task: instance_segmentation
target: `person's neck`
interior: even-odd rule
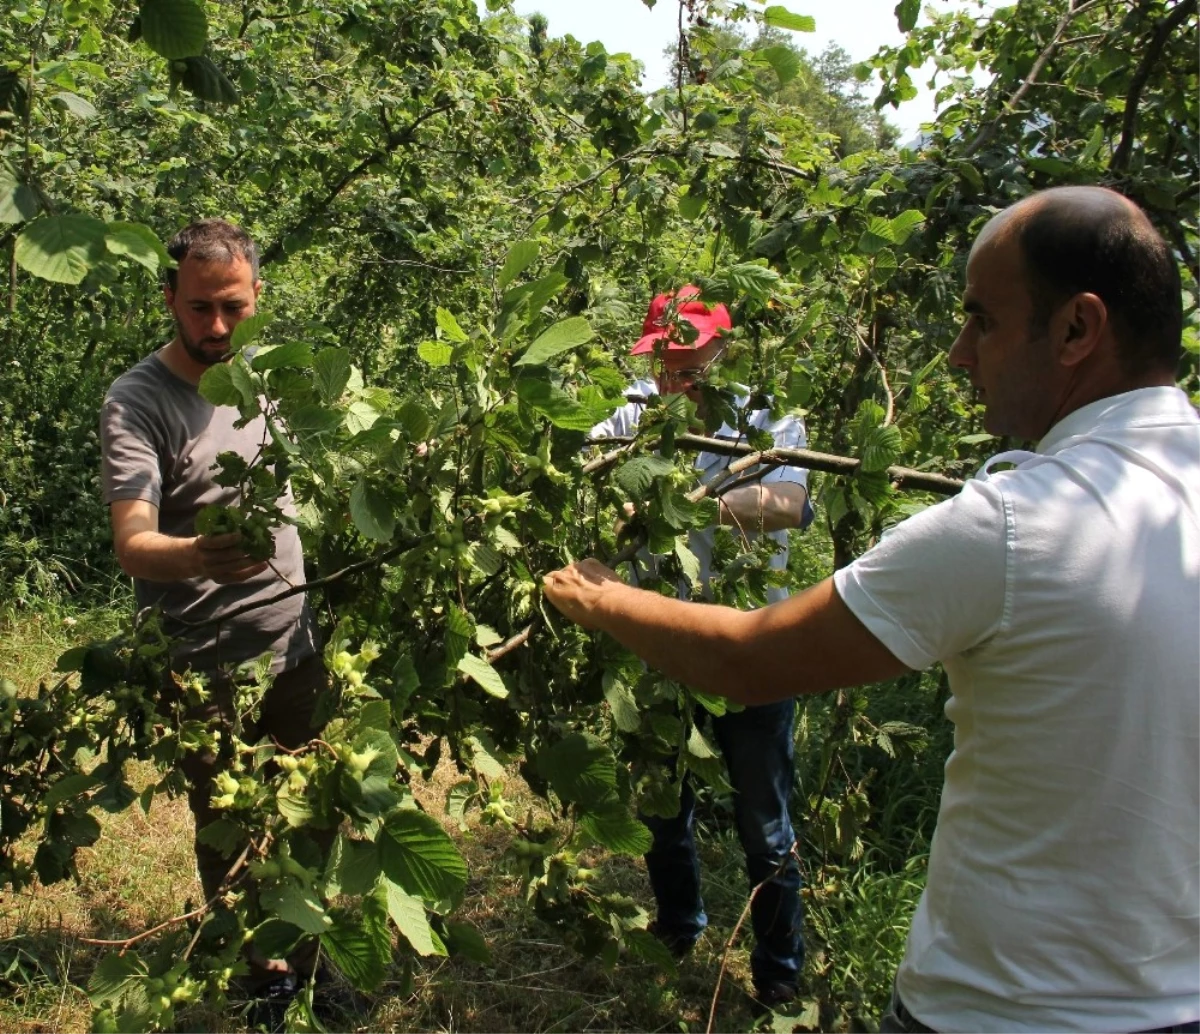
[[[1093,403],[1141,389],[1155,387],[1174,387],[1176,382],[1170,371],[1153,370],[1133,377],[1119,370],[1113,370],[1106,376],[1098,376],[1082,382],[1066,396],[1044,432],[1038,440],[1045,437],[1059,423],[1071,414]]]
[[[171,373],[193,386],[198,386],[207,367],[197,362],[188,355],[177,335],[171,342],[159,349],[157,353],[160,359]]]

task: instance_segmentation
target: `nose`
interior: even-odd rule
[[[219,312],[214,314],[210,329],[210,336],[214,338],[223,338],[228,335],[230,328],[227,318]]]
[[[973,342],[969,333],[968,327],[964,326],[950,348],[948,355],[948,361],[951,366],[965,370],[969,370],[974,364],[974,353]]]

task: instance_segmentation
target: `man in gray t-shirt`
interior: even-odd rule
[[[210,701],[191,711],[197,717],[229,723],[232,718],[236,666],[270,652],[275,680],[264,697],[259,719],[245,724],[241,736],[250,743],[266,735],[291,750],[317,735],[311,720],[327,678],[319,653],[315,620],[303,593],[219,623],[201,624],[250,603],[262,601],[305,581],[301,545],[294,525],[275,528],[275,558],[270,564],[253,560],[244,550],[240,534],[196,535],[195,518],[205,504],[237,504],[237,488],[225,488],[214,482],[216,455],[232,450],[251,463],[269,437],[262,417],[238,428],[235,408],[212,406],[197,391],[204,370],[228,358],[233,328],[254,313],[261,286],[255,244],[242,230],[222,220],[203,220],[181,230],[167,247],[179,268],[169,271],[163,295],[177,327],[174,339],[117,379],[105,398],[101,417],[102,483],[112,522],[115,548],[123,570],[133,578],[138,606],[160,605],[166,632],[175,638],[170,660],[173,672],[191,670],[209,676]],[[189,799],[198,832],[221,816],[211,805],[214,777],[228,766],[227,757],[190,754],[180,763],[190,782]],[[231,861],[197,839],[197,862],[206,898],[213,898],[224,879]],[[250,957],[258,983],[295,979],[286,961]],[[179,688],[169,678],[163,686],[164,699],[179,699]],[[293,511],[290,491],[281,504],[290,516]]]

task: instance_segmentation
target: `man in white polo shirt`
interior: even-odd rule
[[[1200,418],[1173,381],[1181,353],[1182,312],[1179,274],[1173,254],[1135,204],[1101,188],[1060,188],[1031,196],[990,220],[971,251],[964,302],[967,319],[949,359],[968,373],[987,405],[985,427],[994,433],[1037,442],[1036,450],[995,456],[961,494],[906,521],[837,575],[784,602],[752,612],[672,600],[627,586],[593,560],[548,575],[546,594],[568,617],[611,635],[674,679],[748,703],[881,680],[942,661],[953,693],[945,711],[956,726],[926,882],[883,1031],[1197,1031],[1200,1004]]]

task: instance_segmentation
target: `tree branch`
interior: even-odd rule
[[[1163,21],[1158,24],[1133,75],[1127,92],[1121,139],[1110,163],[1110,171],[1124,173],[1130,160],[1135,136],[1141,94],[1155,65],[1159,59],[1169,37],[1183,22],[1186,18],[1197,11],[1197,0],[1182,0]]]
[[[774,448],[758,452],[749,445],[689,434],[676,436],[675,447],[696,451],[705,451],[725,455],[754,457],[754,463],[771,463],[777,466],[791,466],[830,473],[849,475],[858,474],[862,460],[803,449]],[[946,496],[955,495],[962,489],[964,482],[944,475],[898,466],[887,467],[886,473],[897,489],[927,491]],[[593,473],[612,467],[629,449],[633,440],[622,440],[622,446],[584,465],[582,473]]]
[[[356,180],[362,177],[371,166],[387,157],[404,144],[411,143],[416,130],[425,122],[437,115],[453,108],[454,102],[447,102],[429,109],[418,116],[404,128],[394,133],[388,131],[384,146],[363,159],[355,167],[344,174],[339,181],[328,190],[325,197],[310,208],[305,215],[279,234],[277,238],[263,251],[260,264],[265,265],[278,259],[283,254],[283,243],[287,236],[296,232],[312,222],[321,214],[326,211],[347,187]]]

